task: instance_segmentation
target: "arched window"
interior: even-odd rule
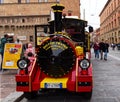
[[[25,19],[22,19],[22,23],[25,23]]]

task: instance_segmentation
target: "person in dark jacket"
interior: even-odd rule
[[[107,60],[107,55],[109,51],[109,45],[107,41],[107,39],[104,44],[104,48],[103,53],[104,51],[104,60]]]
[[[2,39],[1,37],[1,44],[0,51],[1,57],[2,58],[1,61],[2,59],[1,64],[0,70],[2,70],[2,64],[4,52],[4,48],[6,43],[7,43],[8,35],[6,33]]]
[[[96,41],[93,46],[94,51],[95,55],[95,58],[99,58],[99,43]]]
[[[101,61],[103,58],[104,46],[104,39],[102,39],[102,40],[99,44],[99,49],[101,57],[100,56]]]

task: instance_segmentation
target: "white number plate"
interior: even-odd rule
[[[62,88],[62,83],[45,83],[45,88]]]

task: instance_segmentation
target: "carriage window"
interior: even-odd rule
[[[84,26],[82,22],[78,21],[73,21],[75,20],[71,21],[68,20],[66,23],[66,25],[65,25],[67,30],[65,30],[69,33],[70,32],[81,32],[82,29],[83,31]]]
[[[65,24],[66,30],[66,31],[69,35],[70,34],[71,37],[73,41],[80,42],[84,40],[83,37],[84,39],[84,33],[85,35],[84,30],[84,22],[76,20],[73,20],[69,19],[71,20],[66,20],[66,24],[65,22],[66,26]]]

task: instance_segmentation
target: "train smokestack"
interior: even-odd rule
[[[51,7],[53,9],[55,21],[54,24],[55,22],[54,26],[55,24],[55,32],[61,32],[62,30],[62,12],[65,7],[59,4],[56,4]]]

